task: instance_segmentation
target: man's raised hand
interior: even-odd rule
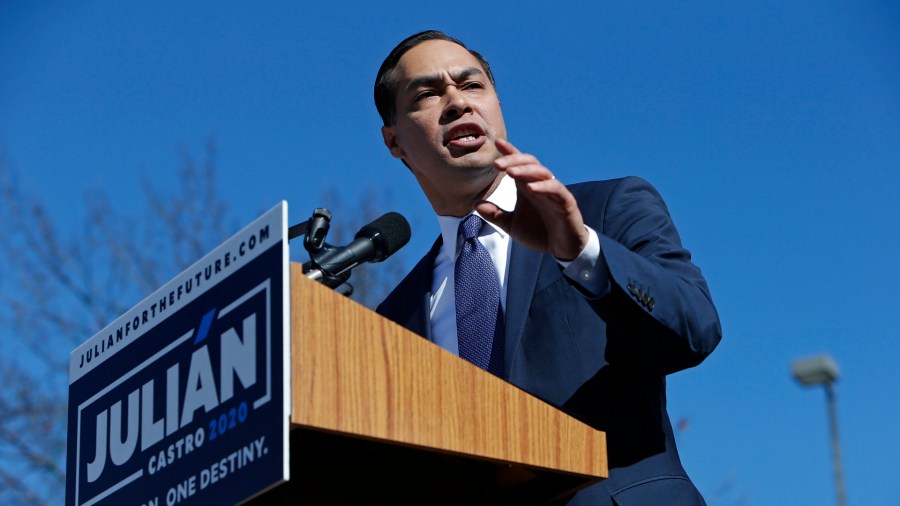
[[[533,250],[549,253],[560,260],[573,260],[587,245],[589,235],[574,197],[560,181],[532,155],[522,153],[506,140],[497,139],[496,145],[502,156],[494,162],[495,169],[504,172],[515,181],[517,189],[517,201],[515,210],[507,212],[488,202],[481,202],[474,207],[483,216],[509,233],[513,239]]]

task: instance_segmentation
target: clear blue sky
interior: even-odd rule
[[[900,245],[900,57],[900,4],[883,1],[711,2],[616,2],[491,4],[486,3],[379,2],[375,8],[340,2],[220,2],[0,1],[0,148],[7,163],[22,171],[25,184],[50,202],[52,217],[65,222],[83,208],[83,189],[100,188],[115,196],[120,209],[131,209],[143,172],[164,183],[174,178],[181,146],[200,157],[207,138],[217,141],[221,186],[240,221],[247,222],[282,198],[290,202],[293,221],[305,219],[327,188],[342,187],[348,201],[373,184],[394,195],[395,209],[412,218],[414,239],[403,258],[412,263],[435,238],[438,228],[411,175],[383,148],[370,92],[375,72],[392,45],[415,31],[436,27],[464,40],[492,61],[512,143],[538,156],[562,180],[572,182],[634,174],[650,180],[666,198],[684,240],[707,277],[723,321],[725,340],[705,364],[669,378],[670,415],[690,422],[679,438],[684,464],[711,504],[775,504],[826,505],[834,502],[823,392],[803,389],[790,380],[790,362],[797,357],[828,351],[844,372],[837,389],[849,504],[897,504],[900,488],[896,475],[900,446],[900,343],[900,277],[896,259]],[[351,217],[358,226],[373,217]]]

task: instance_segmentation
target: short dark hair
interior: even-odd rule
[[[415,34],[403,40],[390,52],[380,67],[375,81],[374,92],[375,104],[385,126],[395,125],[396,119],[396,105],[397,81],[394,70],[402,56],[408,51],[423,42],[430,40],[445,40],[456,44],[467,50],[471,55],[475,57],[483,68],[492,86],[496,88],[494,79],[488,61],[479,53],[470,49],[461,41],[437,30],[427,30]]]

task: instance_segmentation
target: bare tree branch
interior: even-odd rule
[[[185,149],[183,166],[178,171],[180,186],[159,190],[148,180],[144,186],[149,209],[140,220],[113,208],[110,199],[101,191],[87,191],[83,222],[80,227],[60,227],[39,200],[27,192],[7,161],[0,156],[0,217],[7,226],[8,233],[0,235],[0,259],[5,267],[0,282],[0,375],[5,387],[0,396],[0,504],[61,504],[65,483],[66,400],[69,351],[105,326],[109,322],[225,238],[226,205],[215,187],[215,146],[210,141],[203,159],[197,163]]]
[[[360,228],[391,209],[390,203],[393,197],[390,191],[374,187],[369,187],[364,190],[358,207],[351,209],[347,206],[336,190],[328,189],[323,192],[322,199],[334,214],[327,240],[330,244],[341,245],[349,243]],[[349,282],[353,287],[352,299],[372,309],[376,307],[399,282],[406,271],[405,256],[402,250],[382,263],[373,265],[360,265],[353,270]]]
[[[65,475],[68,358],[69,352],[170,278],[207,253],[237,228],[228,222],[227,204],[216,186],[215,145],[209,142],[200,161],[182,149],[182,163],[177,172],[178,186],[158,187],[150,177],[142,178],[146,207],[135,216],[135,203],[129,201],[127,209],[118,209],[105,191],[86,190],[84,209],[73,210],[73,216],[84,215],[79,227],[74,217],[52,217],[42,202],[27,190],[0,152],[0,216],[8,231],[0,236],[0,260],[5,268],[0,271],[0,379],[6,387],[0,390],[0,505],[60,504],[64,501]],[[335,212],[334,228],[328,239],[332,244],[346,245],[361,226],[388,210],[390,195],[372,188],[365,193],[360,206],[350,211],[334,193],[322,197],[323,204]],[[352,276],[356,300],[374,308],[405,271],[401,254],[380,265],[357,267]]]

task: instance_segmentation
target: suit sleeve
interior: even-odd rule
[[[579,203],[585,216],[602,218],[596,223],[587,217],[588,225],[598,232],[601,252],[594,273],[599,276],[608,276],[608,291],[589,298],[589,303],[607,324],[607,359],[610,363],[627,361],[634,367],[647,368],[656,373],[666,374],[699,364],[716,346],[721,338],[721,326],[706,283],[698,267],[691,262],[691,255],[682,245],[667,208],[657,191],[648,183],[640,178],[630,177],[619,181],[606,198],[580,198]],[[602,205],[603,209],[591,209]]]

